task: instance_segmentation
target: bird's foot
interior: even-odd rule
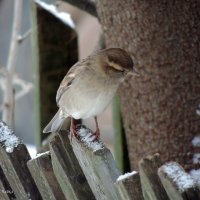
[[[98,127],[97,130],[93,133],[92,133],[90,137],[93,137],[92,141],[98,140],[100,137],[100,131]]]
[[[71,142],[73,137],[74,137],[78,139],[79,137],[75,128],[75,127],[72,128],[71,126],[70,131],[70,140]]]

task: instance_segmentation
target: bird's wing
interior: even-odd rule
[[[59,105],[59,102],[64,92],[66,92],[71,86],[76,78],[77,77],[81,74],[85,67],[84,62],[79,62],[77,63],[73,66],[72,67],[68,72],[67,74],[62,81],[59,87],[57,92],[56,99],[57,105]]]

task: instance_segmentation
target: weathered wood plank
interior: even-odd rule
[[[139,162],[139,170],[142,188],[143,194],[145,200],[167,200],[169,199],[167,195],[157,174],[158,167],[159,168],[162,164],[158,153],[153,156],[150,156],[143,159]]]
[[[27,167],[27,163],[29,159],[30,161],[30,156],[25,145],[20,141],[20,139],[15,136],[12,130],[8,128],[8,127],[5,123],[1,122],[0,123],[0,165],[2,168],[4,175],[5,173],[6,178],[10,184],[11,188],[12,188],[17,199],[24,200],[26,200],[30,198],[33,200],[38,200],[42,199],[37,188],[35,184]]]
[[[58,183],[53,171],[51,160],[50,152],[48,150],[48,152],[41,154],[40,154],[35,158],[27,162],[28,167],[37,186],[43,199],[44,200],[64,200],[66,199]]]
[[[144,200],[143,193],[142,195],[142,190],[140,181],[140,177],[138,172],[132,171],[134,172],[124,174],[124,175],[119,176],[115,184],[118,189],[121,196],[123,200]]]
[[[5,176],[1,167],[0,165],[0,199],[5,200],[16,199],[16,198],[12,189]]]
[[[37,154],[40,154],[46,152],[50,150],[49,148],[49,144],[52,139],[57,133],[52,133],[46,137],[42,142],[42,145],[38,148],[37,149]]]
[[[184,170],[178,163],[174,162],[170,162],[161,166],[158,170],[158,174],[163,185],[170,199],[171,200],[195,200],[200,199],[200,192],[196,183],[194,179],[187,173]]]
[[[69,139],[68,138],[68,133],[64,131],[60,131],[59,135],[55,136],[51,142],[50,143],[50,149],[52,161],[54,172],[63,192],[66,198],[70,200],[94,200],[95,198],[89,186],[81,168],[72,150]]]
[[[75,154],[84,173],[93,192],[97,200],[117,200],[121,199],[120,195],[114,184],[119,175],[119,171],[117,169],[112,155],[110,151],[104,146],[102,142],[98,141],[91,141],[94,139],[91,135],[91,131],[83,126],[79,126],[77,129],[80,139],[72,138],[72,147]]]

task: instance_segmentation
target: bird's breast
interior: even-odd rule
[[[62,96],[60,103],[60,106],[62,110],[71,116],[76,119],[84,119],[92,117],[97,115],[101,113],[107,106],[111,101],[118,87],[118,84],[114,83],[115,84],[111,83],[101,80],[91,80],[85,79],[84,78],[79,81],[75,82]]]

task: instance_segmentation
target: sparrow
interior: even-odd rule
[[[84,119],[94,117],[95,122],[96,126],[96,131],[92,134],[95,136],[94,140],[99,138],[100,132],[98,124],[97,117],[108,105],[111,101],[117,90],[120,84],[120,83],[124,81],[127,75],[132,75],[137,74],[134,68],[132,59],[128,53],[124,50],[119,48],[107,48],[99,51],[78,62],[72,66],[62,81],[58,89],[56,97],[56,101],[59,108],[57,112],[48,125],[44,128],[43,133],[54,132],[58,132],[68,117],[72,118],[71,119],[70,128],[70,134],[71,140],[73,136],[77,137],[76,129],[74,121],[76,119]]]

